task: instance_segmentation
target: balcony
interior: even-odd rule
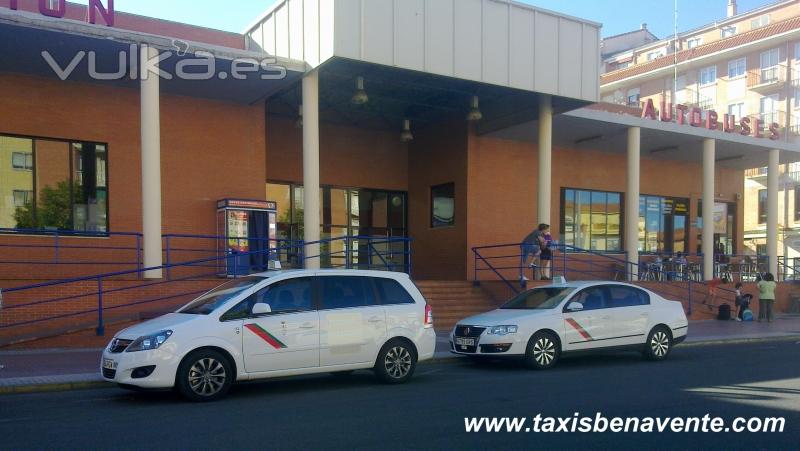
[[[761,113],[757,115],[758,118],[761,122],[762,132],[768,132],[771,124],[775,123],[779,124],[780,129],[783,130],[786,124],[786,114],[782,111],[778,110],[766,113]]]
[[[768,170],[765,166],[761,168],[757,168],[749,169],[745,171],[745,176],[748,178],[756,178],[763,177],[767,176],[768,172]]]
[[[767,68],[750,70],[747,74],[747,89],[763,94],[776,91],[785,86],[787,67],[784,65],[778,65]]]

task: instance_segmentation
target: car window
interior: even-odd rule
[[[555,308],[568,296],[574,291],[574,288],[568,287],[549,287],[545,288],[537,288],[522,293],[516,296],[500,308],[507,310],[546,310]]]
[[[584,289],[580,292],[571,300],[570,304],[577,302],[583,305],[583,311],[598,310],[608,308],[607,298],[605,292],[605,287],[592,287]]]
[[[324,276],[318,278],[320,285],[321,300],[323,309],[341,309],[376,305],[374,293],[369,278],[364,277],[342,276]]]
[[[311,290],[312,286],[311,278],[295,278],[274,283],[250,296],[227,312],[220,320],[225,321],[240,319],[245,319],[249,317],[255,304],[262,303],[268,304],[274,314],[308,311],[313,310],[313,306]]]
[[[650,298],[648,294],[642,290],[636,288],[624,286],[610,286],[608,288],[610,296],[610,308],[616,308],[647,305],[650,305]]]
[[[415,302],[413,298],[403,286],[398,282],[396,280],[383,278],[373,278],[381,304],[388,305],[415,304]]]
[[[201,296],[180,309],[178,313],[201,315],[208,315],[246,290],[253,287],[264,280],[264,278],[258,277],[245,277],[247,278],[238,279],[228,282]]]

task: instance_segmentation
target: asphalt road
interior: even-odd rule
[[[568,359],[549,372],[534,372],[512,363],[478,365],[465,361],[421,365],[413,381],[405,386],[380,386],[368,371],[345,377],[319,376],[239,385],[224,401],[202,405],[186,403],[170,393],[132,393],[114,389],[0,396],[0,448],[9,450],[40,449],[215,449],[302,450],[485,449],[653,449],[797,450],[800,433],[800,343],[794,341],[730,346],[678,348],[667,362],[650,364],[634,353]],[[573,416],[576,412],[593,418],[599,411],[608,416],[718,416],[730,421],[739,416],[786,417],[786,428],[784,433],[656,433],[648,434],[494,433],[466,434],[464,417],[502,417]]]

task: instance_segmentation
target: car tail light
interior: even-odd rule
[[[426,304],[425,308],[425,312],[424,327],[429,329],[434,327],[433,313],[432,308],[429,304]]]

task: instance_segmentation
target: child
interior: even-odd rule
[[[553,255],[552,250],[553,240],[549,227],[543,234],[544,246],[540,258],[542,264],[541,273],[541,278],[544,280],[552,280],[552,274],[551,274]]]
[[[729,283],[728,278],[724,277],[722,278],[715,278],[707,283],[708,287],[708,293],[706,297],[702,303],[708,305],[709,309],[713,311],[714,304],[717,294],[717,290],[721,284],[722,285]]]
[[[744,315],[745,311],[749,309],[750,303],[753,295],[743,293],[743,284],[740,282],[736,284],[736,296],[735,303],[738,308],[738,312],[737,316],[736,321],[744,321]]]

